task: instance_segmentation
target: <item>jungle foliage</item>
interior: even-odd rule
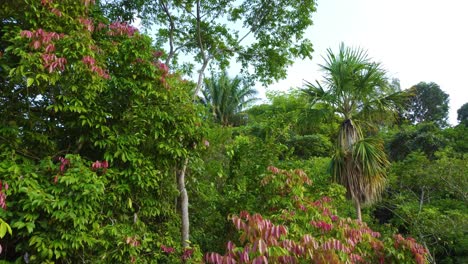
[[[328,53],[329,83],[306,86],[308,94],[299,89],[288,92],[269,92],[266,104],[248,105],[254,90],[248,83],[255,79],[267,84],[285,76],[287,66],[297,57],[310,57],[312,45],[303,31],[312,24],[311,15],[315,10],[315,1],[181,1],[7,0],[1,2],[0,17],[0,263],[235,263],[460,263],[467,261],[467,129],[462,108],[459,112],[460,125],[449,127],[442,118],[412,121],[403,115],[413,111],[405,98],[412,97],[399,89],[395,80],[389,83],[384,70],[362,51],[357,53],[342,46],[343,57]],[[333,180],[333,167],[341,150],[342,158],[363,158],[362,153],[376,147],[382,156],[379,172],[387,175],[378,187],[380,198],[362,208],[361,222],[349,199],[350,189]],[[178,185],[183,163],[190,218],[189,240],[182,239],[182,198]],[[205,79],[203,66],[224,69],[232,57],[237,57],[244,69],[237,78],[222,71]],[[139,16],[146,25],[157,25],[155,40],[128,23]],[[345,140],[351,123],[360,125],[357,138],[345,150],[338,139]],[[339,111],[338,90],[355,101],[349,112]],[[257,40],[248,45],[243,42],[243,36],[229,28],[230,22],[243,24],[246,36]],[[188,81],[184,74],[190,71],[191,63],[200,66],[198,82]],[[347,86],[343,87],[331,80],[341,69]],[[177,61],[177,54],[193,54],[193,60],[188,64]],[[347,51],[360,57],[351,64],[346,63]],[[378,110],[397,110],[390,118]],[[354,173],[365,166],[355,162]],[[376,176],[369,170],[362,175],[369,177]],[[392,117],[403,118],[393,123]]]

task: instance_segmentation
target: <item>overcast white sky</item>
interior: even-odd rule
[[[268,90],[287,90],[292,87],[301,87],[304,80],[313,81],[321,78],[322,73],[318,71],[317,64],[323,62],[322,56],[326,53],[326,49],[330,47],[336,51],[341,41],[349,46],[358,46],[368,50],[369,56],[382,63],[391,76],[399,79],[403,90],[421,81],[434,82],[440,85],[441,89],[450,95],[450,109],[449,120],[451,124],[458,124],[456,112],[464,103],[468,102],[468,81],[464,77],[468,76],[468,0],[447,0],[443,1],[427,0],[318,0],[318,10],[313,16],[314,24],[307,33],[314,45],[314,52],[312,60],[296,62],[289,70],[287,79],[268,87]]]

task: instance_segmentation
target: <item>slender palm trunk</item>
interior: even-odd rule
[[[361,209],[361,205],[359,199],[355,199],[355,206],[357,218],[360,221],[362,221]]]

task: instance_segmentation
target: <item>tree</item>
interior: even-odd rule
[[[245,106],[257,99],[253,97],[257,93],[255,89],[250,86],[244,84],[241,78],[236,76],[232,79],[230,79],[226,71],[224,71],[216,76],[212,74],[211,79],[205,79],[205,85],[202,90],[202,93],[216,121],[225,126],[235,124],[235,118]]]
[[[202,0],[177,1],[163,0],[144,0],[136,1],[116,0],[103,2],[104,7],[112,14],[120,19],[133,19],[135,14],[142,18],[145,25],[155,27],[158,32],[157,37],[157,43],[162,47],[168,47],[168,53],[166,59],[166,64],[171,65],[177,61],[179,54],[187,55],[199,63],[197,87],[194,97],[201,88],[205,69],[214,62],[224,70],[234,58],[242,65],[242,72],[252,78],[267,84],[285,77],[287,68],[293,63],[295,58],[311,58],[312,44],[304,35],[306,29],[312,25],[311,14],[316,11],[316,5],[314,0],[276,0],[272,1],[254,0],[235,1],[219,0],[212,1]],[[189,69],[193,68],[193,61],[190,65],[186,65]]]
[[[8,211],[0,210],[0,218],[11,225],[14,235],[2,241],[2,247],[8,251],[8,260],[28,258],[33,262],[56,263],[96,262],[117,263],[129,262],[152,263],[165,257],[163,252],[154,249],[156,245],[171,243],[178,237],[175,199],[178,195],[174,178],[174,166],[184,160],[201,139],[200,129],[201,117],[190,93],[191,83],[183,80],[176,74],[169,73],[151,39],[126,23],[108,21],[91,0],[71,1],[2,1],[0,11],[0,115],[0,180],[9,184],[8,190],[3,189],[8,197]]]
[[[414,124],[422,122],[433,122],[440,127],[447,126],[449,95],[440,89],[439,85],[433,82],[428,83],[424,82],[420,82],[406,91],[410,96],[405,108],[403,115],[409,121]]]
[[[457,111],[457,120],[458,120],[460,124],[462,124],[466,126],[468,126],[468,103],[466,103],[460,107]]]
[[[391,93],[384,71],[379,63],[372,62],[365,51],[359,48],[353,49],[341,44],[338,53],[334,54],[329,48],[324,65],[320,65],[325,72],[323,86],[317,80],[316,84],[308,83],[304,91],[311,96],[313,101],[326,103],[342,120],[338,133],[334,155],[332,159],[332,173],[336,181],[345,186],[349,197],[354,201],[358,219],[361,220],[361,205],[376,201],[384,188],[386,180],[386,168],[389,164],[381,141],[374,137],[365,137],[365,128],[373,128],[373,121],[380,120],[391,112],[396,110],[397,103],[402,99],[398,93]]]
[[[387,145],[389,155],[392,161],[399,161],[405,159],[406,156],[412,152],[417,151],[421,151],[425,153],[428,158],[433,159],[435,158],[435,153],[445,147],[448,142],[447,138],[443,135],[444,131],[432,122],[428,122],[415,125],[405,125],[400,127],[397,133],[392,136]]]

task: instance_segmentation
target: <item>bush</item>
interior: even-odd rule
[[[338,216],[333,206],[332,199],[328,197],[312,200],[304,194],[307,186],[312,182],[302,170],[289,171],[281,170],[274,167],[270,167],[271,174],[263,178],[262,185],[271,185],[282,198],[281,201],[269,201],[278,206],[268,218],[258,214],[253,214],[243,211],[238,215],[230,217],[240,236],[240,243],[238,247],[231,241],[227,243],[225,254],[207,253],[204,260],[208,263],[348,263],[426,263],[426,249],[411,238],[406,239],[399,235],[381,238],[381,234],[370,229],[365,223]]]

